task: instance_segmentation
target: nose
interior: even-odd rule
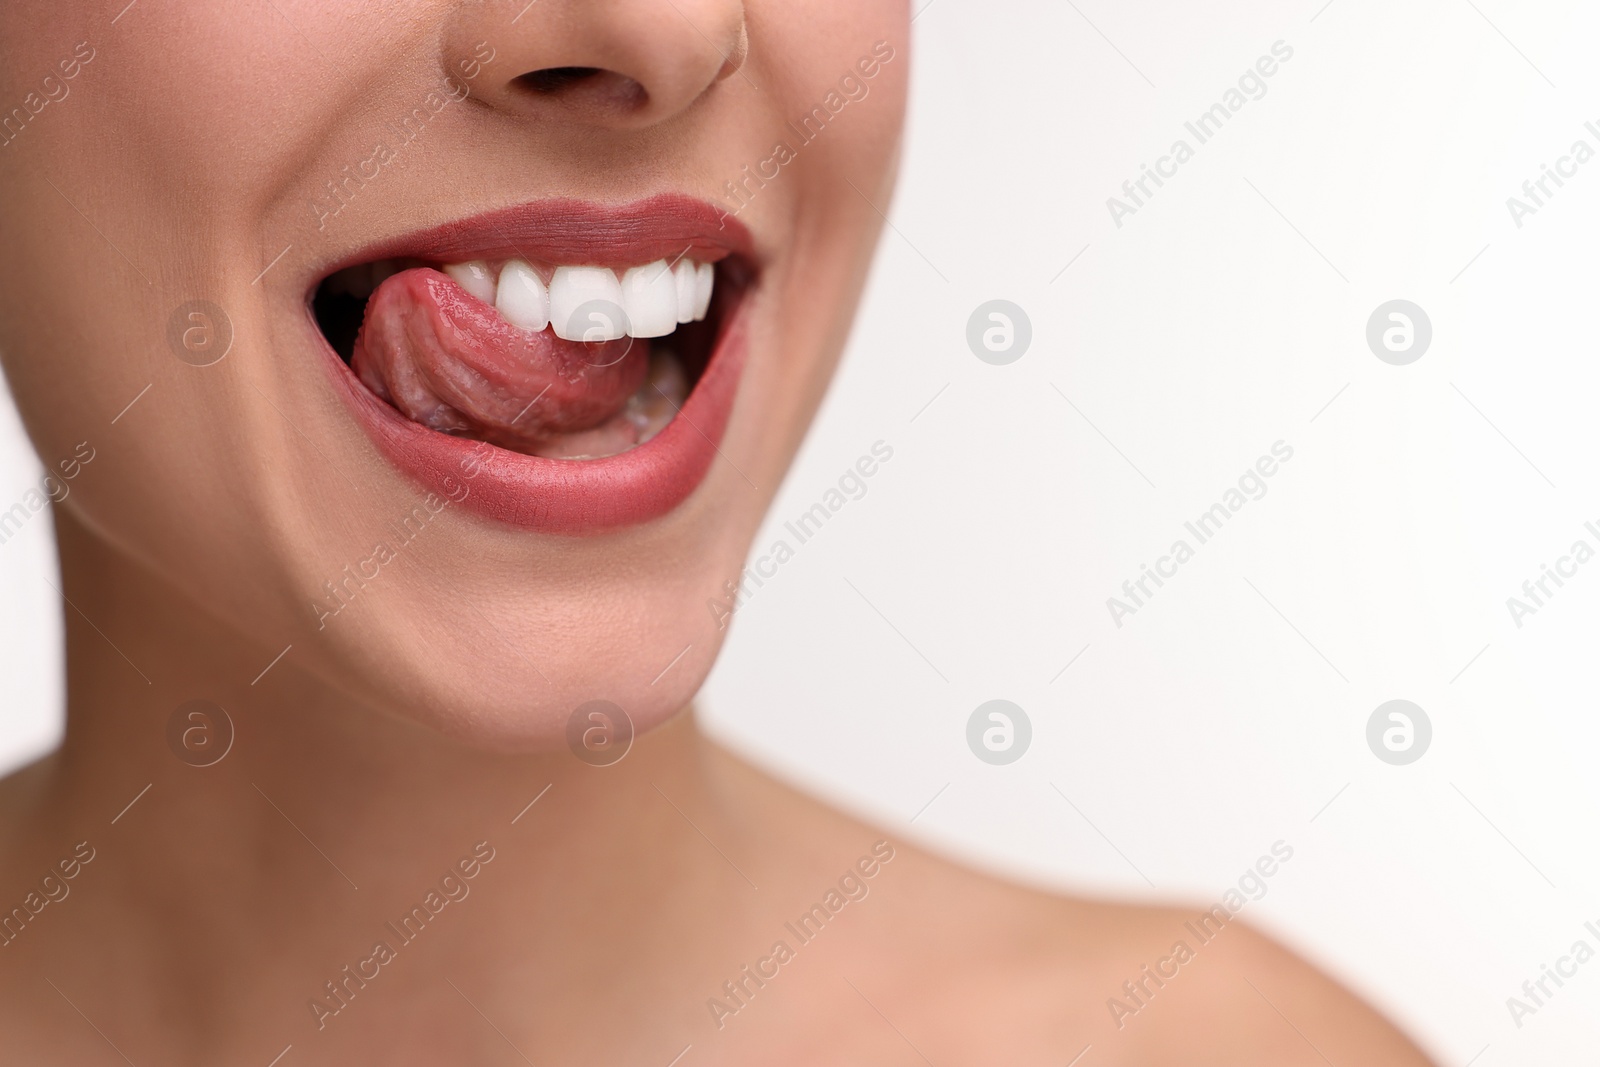
[[[526,117],[624,129],[658,124],[688,109],[718,82],[734,74],[744,62],[747,40],[742,0],[495,0],[458,6],[446,35],[443,58],[450,76],[470,82],[472,94],[488,106]]]

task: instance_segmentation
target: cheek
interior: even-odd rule
[[[87,45],[67,95],[40,113],[18,143],[0,150],[0,187],[7,208],[0,219],[0,346],[24,417],[47,461],[68,453],[75,441],[128,439],[111,452],[139,453],[143,462],[181,474],[196,447],[226,447],[230,420],[196,375],[170,351],[169,318],[184,301],[203,296],[226,306],[244,330],[249,306],[221,291],[242,262],[255,262],[270,238],[261,234],[261,205],[275,195],[274,180],[295,148],[283,136],[316,137],[315,117],[339,111],[326,97],[337,76],[269,5],[217,19],[185,16],[180,6],[136,4],[111,26],[103,4],[49,4],[49,33],[20,32],[33,5],[23,1],[0,14],[6,61],[0,64],[1,108]],[[179,412],[193,440],[174,440],[149,426],[150,412]],[[322,23],[303,4],[280,0],[279,9],[308,28]],[[149,385],[138,406],[111,423]]]
[[[784,353],[784,359],[756,361],[749,372],[753,392],[796,399],[784,408],[791,421],[784,427],[768,425],[761,443],[777,452],[774,462],[787,463],[824,394],[861,290],[894,177],[905,110],[910,61],[905,4],[874,2],[850,5],[812,5],[818,10],[750,9],[750,19],[763,33],[811,43],[796,51],[785,45],[783,67],[763,76],[776,88],[789,123],[777,122],[774,129],[793,153],[776,178],[749,201],[749,215],[767,222],[776,221],[790,236],[793,252],[768,279],[780,312],[756,347]],[[828,117],[820,135],[799,121],[820,107]],[[867,95],[852,101],[840,88],[841,79],[857,78]],[[860,75],[863,59],[875,73],[870,79]],[[789,27],[762,20],[797,21]],[[857,190],[842,182],[847,175]]]
[[[314,145],[348,111],[371,72],[382,64],[388,41],[330,37],[328,30],[338,24],[309,0],[279,0],[274,4],[239,7],[224,18],[184,17],[180,9],[142,4],[129,10],[84,78],[105,101],[138,99],[139,108],[104,108],[99,152],[115,151],[122,165],[167,192],[185,189],[211,205],[228,206],[257,216],[296,147]]]

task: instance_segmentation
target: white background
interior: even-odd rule
[[[1600,113],[1600,12],[1565,3],[1468,2],[990,3],[932,0],[915,21],[912,117],[902,182],[841,376],[756,548],[759,555],[880,438],[895,456],[743,606],[702,705],[714,732],[776,771],[900,833],[990,869],[1070,892],[1214,901],[1278,838],[1296,851],[1247,914],[1375,1000],[1450,1066],[1574,1062],[1600,1043],[1600,961],[1589,964],[1518,1030],[1504,1001],[1559,956],[1600,916],[1594,680],[1600,560],[1516,628],[1505,601],[1565,551],[1599,512],[1594,236],[1600,217],[1600,158],[1516,227],[1505,201],[1566,151]],[[0,549],[0,628],[10,689],[0,728],[0,765],[17,764],[58,736],[60,628],[44,516]],[[1281,438],[1295,457],[1135,615],[1115,627],[1105,604]],[[1105,202],[1168,147],[1279,39],[1295,51],[1253,99],[1120,229]],[[1420,762],[1390,767],[1366,747],[1365,722],[1378,703],[1400,696],[1426,708],[1435,736]],[[967,716],[991,698],[1015,700],[1032,718],[1032,748],[1012,766],[982,764],[965,746]],[[1381,363],[1365,345],[1368,315],[1394,297],[1416,301],[1432,318],[1432,347],[1409,367]],[[1032,318],[1032,347],[1009,367],[981,363],[966,346],[967,316],[994,297],[1016,302]],[[15,500],[39,472],[8,410],[0,437],[0,501]]]

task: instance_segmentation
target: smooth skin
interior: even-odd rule
[[[67,623],[68,729],[61,749],[0,783],[0,909],[23,905],[83,842],[94,856],[0,950],[0,1064],[661,1064],[1062,1064],[1166,1064],[1425,1064],[1427,1059],[1383,1018],[1282,948],[1235,922],[1119,1030],[1105,1002],[1177,939],[1192,912],[1091,902],[1026,891],[966,871],[802,797],[704,739],[686,710],[721,641],[704,605],[734,576],[833,371],[892,185],[910,59],[908,10],[898,1],[669,0],[206,4],[168,0],[17,0],[0,8],[0,108],[23,107],[0,152],[0,357],[34,443],[51,470],[87,440],[95,451],[55,513]],[[531,533],[449,509],[341,615],[319,630],[312,598],[418,501],[418,491],[376,453],[330,390],[304,297],[330,264],[376,240],[540,196],[625,201],[673,190],[714,200],[880,43],[895,52],[831,127],[741,210],[762,259],[748,365],[718,465],[683,507],[647,526],[577,539]],[[318,212],[328,181],[371,154],[375,138],[487,46],[471,91],[331,219]],[[894,849],[851,902],[730,1016],[709,1005],[874,847]],[[608,768],[579,763],[561,740],[570,709],[599,696],[627,707],[641,735],[626,759]],[[226,707],[236,732],[225,758],[204,768],[177,759],[167,739],[174,708],[199,697]],[[167,331],[174,309],[196,298],[225,309],[234,346],[214,367],[176,359]],[[472,855],[478,861],[408,945],[387,930]],[[381,939],[399,946],[364,985],[349,979],[337,1014],[310,1005]],[[572,66],[603,72],[574,82],[523,76]]]

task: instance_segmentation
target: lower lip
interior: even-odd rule
[[[568,535],[594,533],[648,522],[675,509],[701,484],[715,457],[733,405],[747,347],[746,293],[728,310],[707,365],[676,417],[655,437],[623,453],[594,460],[560,460],[529,456],[435,431],[410,421],[370,392],[324,340],[323,345],[339,395],[372,441],[394,466],[431,492],[496,521],[527,530]]]

